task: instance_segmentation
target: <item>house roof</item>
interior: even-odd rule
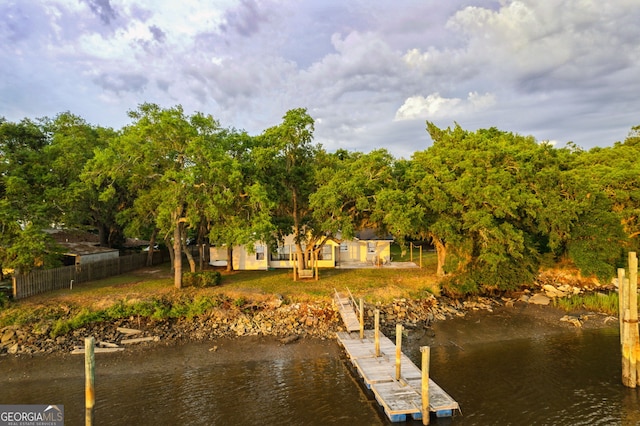
[[[362,240],[393,240],[393,238],[389,233],[385,236],[379,236],[376,230],[372,228],[366,228],[355,233],[355,238]]]
[[[391,234],[387,234],[386,236],[382,236],[378,235],[376,230],[372,228],[367,228],[356,232],[354,236],[354,240],[369,241],[393,241],[394,239]],[[334,239],[335,241],[339,242],[343,241],[343,237],[341,232],[338,232]]]
[[[103,247],[98,246],[93,243],[89,242],[59,242],[59,244],[67,249],[67,255],[74,255],[78,256],[94,254],[100,253],[115,252],[119,252],[119,250],[111,248]]]
[[[99,246],[99,237],[92,233],[71,229],[60,230],[62,229],[51,229],[44,232],[49,233],[58,244],[67,249],[67,255],[84,255],[119,251],[119,250],[111,248]]]

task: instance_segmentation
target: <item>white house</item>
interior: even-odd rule
[[[327,268],[354,267],[388,263],[391,259],[390,246],[393,238],[378,238],[373,231],[366,230],[361,232],[352,240],[328,239],[318,254],[318,268]],[[262,270],[282,268],[292,268],[295,250],[293,235],[288,235],[282,244],[274,250],[262,242],[256,242],[251,250],[244,246],[234,246],[233,251],[233,266],[235,270]],[[227,265],[227,247],[210,247],[210,264],[216,266]]]

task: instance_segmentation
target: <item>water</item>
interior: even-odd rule
[[[609,329],[603,330],[565,333],[537,338],[512,340],[508,342],[494,342],[483,345],[475,344],[460,348],[451,346],[432,349],[433,379],[446,390],[461,404],[463,415],[456,418],[450,423],[456,425],[640,425],[640,395],[637,390],[623,387],[621,383],[621,366],[618,333]]]
[[[371,398],[353,377],[334,342],[304,341],[282,346],[259,338],[143,349],[116,354],[96,354],[96,424],[105,425],[327,425],[384,425],[388,423]],[[574,330],[524,337],[521,331],[503,333],[493,325],[467,320],[464,324],[456,321],[443,322],[436,331],[438,340],[418,336],[408,341],[405,351],[419,366],[419,345],[431,344],[431,377],[461,404],[462,414],[450,419],[431,419],[434,425],[640,425],[640,392],[621,386],[619,336],[616,329]],[[66,425],[84,424],[84,356],[65,355],[64,357],[0,358],[0,404],[64,404]]]
[[[323,424],[384,425],[373,403],[360,389],[341,358],[336,342],[307,342],[289,345],[278,345],[272,341],[243,339],[239,342],[225,341],[213,352],[213,343],[197,343],[138,352],[134,354],[96,354],[96,403],[95,414],[96,424],[107,425],[251,425],[255,424],[276,425],[280,424],[301,425]],[[64,404],[67,425],[84,425],[84,355],[25,359],[0,358],[0,404]]]

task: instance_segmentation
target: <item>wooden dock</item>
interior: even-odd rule
[[[347,330],[350,331],[359,331],[360,327],[360,322],[357,314],[358,308],[353,298],[350,293],[347,295],[338,292],[334,290],[335,292],[334,297],[334,301],[338,306],[340,314]]]
[[[376,356],[375,345],[375,331],[366,329],[362,340],[359,333],[347,331],[337,333],[337,339],[344,348],[347,355],[357,373],[361,378],[366,388],[370,389],[378,402],[391,422],[404,422],[410,417],[415,420],[422,420],[422,371],[402,352],[400,358],[400,378],[396,381],[396,345],[380,332],[378,336],[379,356]],[[451,417],[459,408],[459,404],[432,380],[429,378],[429,411],[435,413],[437,417]],[[348,305],[344,305],[346,310],[353,305],[353,301]],[[357,321],[357,316],[354,311],[354,316]],[[359,330],[359,320],[356,329]]]

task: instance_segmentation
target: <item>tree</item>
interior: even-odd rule
[[[172,253],[174,276],[174,285],[180,289],[182,285],[182,255],[184,243],[185,226],[189,225],[187,217],[187,198],[194,186],[192,171],[194,164],[190,152],[190,147],[203,131],[210,132],[218,128],[218,124],[211,116],[204,119],[198,116],[199,126],[194,126],[191,118],[185,115],[181,106],[164,109],[154,104],[145,103],[140,105],[137,110],[129,112],[129,116],[133,119],[133,123],[125,127],[117,138],[113,139],[109,147],[99,155],[93,165],[94,176],[98,177],[97,184],[105,185],[102,194],[102,200],[112,200],[118,195],[117,186],[124,186],[134,201],[123,207],[119,217],[130,221],[137,220],[137,226],[151,226],[162,235]],[[103,168],[102,174],[97,171],[98,167]]]
[[[318,227],[313,220],[309,203],[309,197],[316,189],[315,175],[316,171],[316,160],[322,147],[313,143],[314,121],[304,108],[289,110],[284,116],[281,124],[266,130],[257,140],[257,145],[253,152],[261,182],[265,184],[269,197],[276,205],[272,216],[280,238],[293,233],[297,256],[298,269],[305,269],[307,256],[316,244]]]
[[[269,241],[276,230],[271,220],[272,203],[268,196],[264,185],[258,181],[256,165],[251,155],[255,140],[246,133],[232,129],[219,133],[215,138],[201,139],[202,146],[198,149],[200,156],[196,162],[197,190],[192,199],[196,207],[192,211],[196,213],[208,231],[207,237],[210,242],[219,246],[226,246],[228,251],[227,270],[233,270],[233,247],[237,245],[248,245],[260,240]]]
[[[395,230],[393,220],[387,217],[388,206],[385,202],[389,200],[388,191],[395,187],[394,166],[394,158],[383,148],[366,154],[358,153],[351,154],[341,151],[329,156],[330,161],[324,161],[325,166],[317,173],[318,188],[310,197],[310,206],[319,229],[328,235],[340,235],[345,239],[352,239],[357,231],[367,228],[376,229],[379,234],[385,234],[390,230]]]
[[[51,216],[50,210],[51,206],[44,202],[47,182],[48,169],[44,151],[49,142],[49,138],[45,130],[42,122],[38,123],[25,119],[18,123],[0,121],[0,175],[3,179],[0,187],[1,195],[9,203],[4,208],[10,208],[14,213],[15,220],[26,222],[46,223]]]
[[[580,204],[571,202],[577,187],[562,173],[553,148],[547,144],[540,144],[530,137],[524,137],[492,128],[469,132],[456,125],[454,129],[442,130],[428,122],[428,131],[434,142],[432,148],[414,154],[408,178],[414,189],[412,195],[423,209],[423,214],[413,216],[417,222],[416,233],[431,235],[439,255],[439,270],[451,273],[451,281],[459,291],[466,292],[492,288],[507,289],[531,282],[538,270],[540,254],[554,247],[562,247],[581,216]],[[562,195],[567,190],[571,196]]]
[[[57,257],[59,249],[42,229],[49,225],[52,217],[52,204],[46,202],[48,171],[45,150],[50,142],[42,121],[37,123],[27,119],[15,124],[0,118],[0,268],[13,268],[18,273],[25,273],[32,269],[55,266],[59,263]]]
[[[110,247],[120,246],[124,239],[123,231],[116,220],[117,207],[99,200],[99,193],[93,189],[91,183],[83,179],[85,166],[93,159],[95,153],[105,148],[117,134],[111,129],[91,126],[81,117],[65,112],[48,121],[46,126],[52,142],[45,148],[46,159],[49,171],[46,183],[45,197],[53,207],[51,222],[82,229],[97,229],[101,246]]]
[[[624,141],[615,143],[612,147],[600,148],[594,148],[587,152],[582,151],[578,153],[572,166],[575,171],[576,175],[585,177],[586,183],[591,187],[596,186],[598,190],[603,192],[612,204],[608,211],[613,211],[618,216],[628,240],[627,249],[636,251],[640,249],[640,181],[638,177],[640,173],[640,165],[637,160],[640,155],[640,126],[635,126]]]

